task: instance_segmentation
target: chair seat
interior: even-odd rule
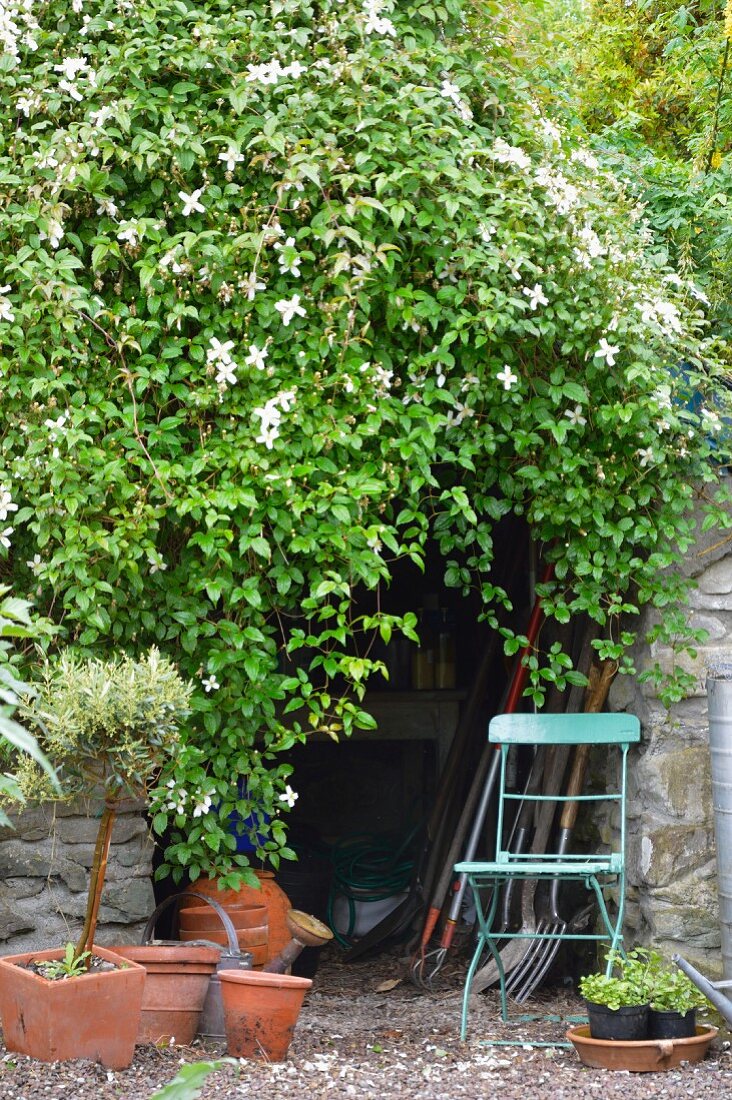
[[[480,861],[459,863],[455,865],[456,874],[465,874],[476,880],[481,877],[486,879],[522,877],[527,878],[538,878],[544,876],[552,878],[584,877],[588,875],[598,875],[619,874],[617,863],[611,855],[606,858],[596,857],[586,860],[546,860],[536,861],[516,859],[509,862],[492,862]]]

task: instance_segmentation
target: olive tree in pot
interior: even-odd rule
[[[115,817],[121,800],[143,797],[177,742],[179,725],[189,712],[190,688],[167,659],[153,649],[141,660],[123,656],[108,661],[80,659],[67,653],[44,665],[35,695],[27,700],[23,713],[36,732],[38,743],[56,767],[67,797],[103,795],[103,804],[91,868],[86,913],[77,946],[0,958],[0,1011],[6,1048],[44,1060],[93,1059],[115,1069],[131,1063],[140,1017],[145,975],[144,967],[93,944]],[[19,786],[28,798],[36,801],[57,796],[40,771],[25,761],[18,766]]]

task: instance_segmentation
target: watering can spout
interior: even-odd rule
[[[330,928],[312,916],[297,910],[290,909],[287,915],[287,926],[292,938],[277,956],[269,960],[263,968],[263,972],[276,973],[286,973],[291,965],[305,947],[322,947],[333,938],[333,933]]]
[[[712,983],[692,965],[678,954],[673,954],[672,960],[687,976],[707,998],[720,1013],[728,1024],[732,1025],[732,1001],[721,989],[732,984],[728,982],[718,983]]]

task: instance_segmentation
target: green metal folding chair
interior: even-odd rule
[[[625,891],[625,821],[628,748],[640,740],[640,723],[635,715],[585,712],[581,714],[505,714],[495,717],[489,725],[489,740],[501,750],[495,860],[457,863],[455,873],[465,874],[474,897],[478,931],[476,947],[466,976],[461,1015],[461,1040],[466,1038],[469,997],[474,976],[486,948],[495,962],[500,986],[501,1017],[508,1021],[507,985],[498,942],[516,939],[553,941],[560,940],[591,940],[608,942],[610,952],[622,950],[622,927]],[[507,821],[511,818],[510,804],[527,798],[534,802],[551,801],[563,804],[563,815],[575,811],[579,802],[616,802],[618,809],[618,847],[606,853],[565,851],[561,838],[554,853],[514,853],[509,850]],[[618,751],[620,759],[618,786],[599,794],[583,794],[571,786],[564,795],[521,794],[507,790],[506,775],[509,752],[512,746],[531,746],[536,749],[540,746],[575,746],[577,757],[600,745]],[[501,887],[514,879],[556,883],[571,882],[583,884],[598,906],[600,920],[597,932],[578,932],[566,921],[547,929],[541,925],[531,931],[509,931],[494,927]]]

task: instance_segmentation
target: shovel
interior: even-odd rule
[[[532,949],[528,952],[520,973],[516,972],[507,986],[507,992],[515,991],[515,1001],[522,1004],[540,984],[555,958],[563,935],[574,918],[564,920],[559,911],[559,881],[555,879],[551,883],[548,915],[539,925],[536,931],[553,938],[533,941]],[[567,793],[572,800],[564,803],[560,821],[560,834],[556,852],[560,857],[569,849],[580,803],[575,799],[583,790],[590,749],[589,744],[581,744],[576,747]],[[614,663],[605,661],[600,668],[593,665],[584,713],[598,713],[604,705],[616,670]]]

